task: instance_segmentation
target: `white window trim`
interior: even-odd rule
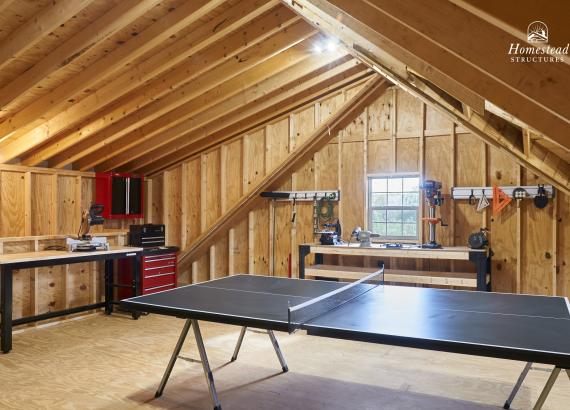
[[[403,172],[401,173],[381,173],[367,174],[366,183],[366,225],[368,230],[372,231],[372,209],[370,206],[371,184],[371,180],[378,178],[396,178],[415,177],[419,178],[421,184],[421,177],[419,172]],[[390,237],[374,238],[373,242],[389,242],[412,243],[417,243],[420,241],[422,221],[421,219],[422,213],[422,192],[420,188],[417,193],[419,193],[417,211],[417,236],[413,238],[411,237]]]

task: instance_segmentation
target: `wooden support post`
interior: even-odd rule
[[[32,236],[32,173],[28,171],[24,175],[24,230],[25,236]]]

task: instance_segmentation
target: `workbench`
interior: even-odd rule
[[[299,278],[316,278],[314,277],[357,280],[378,269],[377,268],[331,265],[323,264],[325,254],[330,255],[397,258],[469,261],[475,265],[475,273],[467,272],[441,272],[389,269],[385,269],[385,281],[390,282],[422,284],[444,286],[453,286],[473,288],[480,291],[491,291],[490,270],[490,252],[486,249],[471,249],[467,247],[444,247],[437,249],[422,248],[418,246],[409,245],[401,248],[388,248],[384,245],[374,244],[368,247],[361,247],[359,243],[335,245],[313,244],[299,244]],[[305,258],[311,253],[315,254],[315,265],[305,266]]]
[[[12,326],[81,312],[104,307],[106,314],[111,314],[113,310],[113,304],[119,303],[113,300],[113,286],[123,286],[132,288],[134,295],[138,295],[140,276],[140,255],[144,248],[126,247],[112,247],[106,251],[77,252],[59,251],[55,250],[7,254],[0,255],[0,307],[1,311],[0,334],[0,347],[3,353],[8,353],[12,347]],[[13,270],[88,262],[92,261],[105,261],[105,300],[101,302],[78,307],[21,318],[12,320],[13,288]],[[113,284],[113,260],[128,257],[134,258],[134,279],[132,284],[120,285]],[[133,312],[133,317],[138,318],[137,314]]]

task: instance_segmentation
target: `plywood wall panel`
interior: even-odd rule
[[[77,234],[81,220],[80,209],[80,205],[76,203],[81,187],[80,188],[78,178],[71,176],[60,176],[57,181],[58,205],[58,232],[65,234]]]
[[[525,244],[525,250],[522,254],[520,286],[523,293],[555,295],[556,291],[555,264],[556,266],[555,254],[556,250],[553,242],[554,216],[554,204],[551,199],[545,208],[541,209],[535,207],[532,200],[524,200],[521,206],[523,232],[521,241]],[[532,173],[524,172],[523,185],[530,185],[544,182]]]
[[[229,260],[229,272],[233,274],[242,273],[249,273],[249,261],[248,238],[248,219],[245,218],[235,225],[231,230],[229,234],[229,253],[230,251]]]
[[[186,179],[181,182],[185,184],[189,193],[185,204],[183,204],[186,217],[186,233],[187,243],[182,245],[183,248],[194,242],[201,232],[201,162],[200,157],[187,162]]]
[[[25,235],[25,210],[24,181],[24,172],[14,172],[2,171],[0,174],[0,236],[5,236],[12,237]]]
[[[243,190],[242,161],[242,140],[241,138],[233,142],[229,143],[223,147],[224,153],[222,161],[224,166],[223,184],[221,188],[225,199],[222,204],[222,212],[229,210],[234,204],[238,202],[242,195]]]
[[[46,174],[32,174],[32,180],[31,205],[32,209],[31,216],[32,235],[48,235],[57,232],[57,227],[53,225],[57,223],[55,219],[56,214],[53,210],[52,200],[56,189],[57,189],[56,180],[52,175]]]
[[[419,172],[419,138],[403,138],[396,141],[396,171],[401,173],[412,172]]]
[[[60,265],[58,266],[51,266],[38,268],[38,295],[37,299],[38,307],[38,314],[65,309],[65,291],[67,274],[66,273],[65,265]]]
[[[272,124],[267,125],[266,130],[266,147],[265,151],[266,165],[266,172],[269,173],[284,161],[289,156],[289,118],[285,118]]]
[[[160,174],[152,178],[152,203],[146,206],[150,205],[152,209],[151,213],[153,223],[159,224],[163,223],[163,188],[164,175]]]
[[[423,126],[423,122],[421,112],[421,101],[414,97],[410,94],[402,90],[398,89],[396,93],[396,137],[418,137],[421,133]]]
[[[291,256],[291,238],[292,224],[291,220],[292,214],[292,207],[290,203],[284,202],[276,202],[274,206],[275,221],[274,254],[274,276],[288,277],[289,268],[289,259]]]
[[[382,174],[390,172],[392,151],[391,150],[391,140],[369,140],[367,154],[368,158],[367,165],[369,174]]]
[[[79,306],[83,306],[91,303],[92,272],[90,262],[86,263],[74,264],[68,266],[67,279],[67,290],[69,306],[70,308]]]
[[[201,222],[202,228],[202,232],[205,232],[221,215],[220,158],[220,149],[218,149],[202,155],[201,160],[201,194],[202,218]]]
[[[268,275],[269,273],[269,258],[270,254],[269,249],[269,236],[270,232],[269,225],[269,206],[264,206],[250,212],[249,219],[249,235],[248,233],[250,244],[249,250],[250,266],[249,273],[253,274]]]
[[[166,242],[167,246],[180,244],[182,237],[182,166],[178,166],[164,174],[164,196],[163,201],[166,232]]]
[[[497,216],[491,217],[490,229],[491,231],[490,236],[492,243],[492,247],[495,254],[492,261],[492,285],[494,290],[501,292],[516,292],[517,286],[517,274],[516,270],[517,262],[517,256],[516,241],[520,239],[517,226],[515,205],[511,204],[508,208],[506,208]],[[517,185],[520,178],[520,168],[504,153],[493,148],[489,149],[489,183],[499,185]]]
[[[365,198],[365,194],[366,184],[363,165],[364,158],[363,143],[359,142],[352,142],[350,143],[342,143],[341,148],[341,202],[341,220],[343,224],[345,232],[350,232],[355,226],[364,226]]]
[[[338,165],[339,145],[336,143],[332,143],[327,145],[321,150],[315,154],[314,160],[315,166],[315,180],[316,188],[321,189],[334,190],[338,189]]]
[[[263,178],[265,174],[265,130],[261,129],[244,137],[243,171],[244,183],[244,194],[252,190]]]
[[[392,103],[391,92],[386,92],[368,107],[368,139],[369,141],[381,139],[388,139],[391,135],[391,107]]]
[[[426,122],[425,127],[427,135],[444,135],[450,133],[453,125],[452,121],[438,111],[429,106],[426,106]]]
[[[556,255],[556,294],[566,296],[570,295],[570,197],[563,195],[559,195],[558,202],[556,224],[556,242],[557,246]]]

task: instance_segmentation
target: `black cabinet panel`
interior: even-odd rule
[[[142,214],[141,204],[142,184],[141,178],[134,177],[130,178],[129,191],[129,214]]]
[[[112,205],[111,214],[126,214],[127,207],[126,196],[127,182],[127,178],[114,176],[112,179]]]

